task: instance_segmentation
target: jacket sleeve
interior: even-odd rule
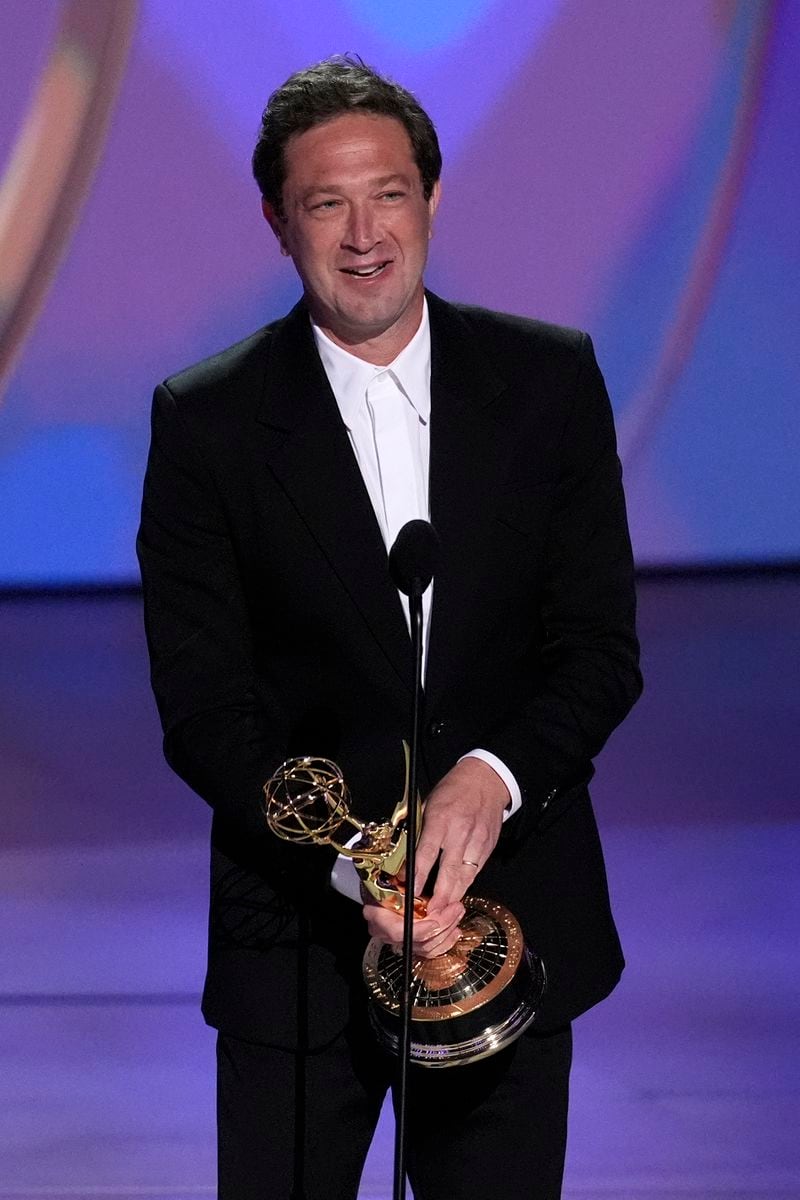
[[[277,886],[299,867],[305,877],[313,863],[321,880],[326,877],[334,853],[296,855],[299,849],[269,834],[264,815],[263,785],[282,760],[281,717],[275,699],[255,672],[252,631],[240,574],[223,504],[213,477],[167,384],[158,386],[154,395],[151,438],[137,547],[143,583],[145,625],[151,665],[151,678],[164,733],[164,754],[173,770],[213,807],[218,827],[238,838],[259,839],[265,870]]]
[[[635,600],[632,555],[610,401],[588,336],[582,335],[572,408],[564,428],[552,515],[545,547],[541,617],[544,629],[541,681],[527,703],[496,729],[488,733],[483,745],[505,763],[520,785],[524,802],[541,812],[576,785],[587,782],[592,772],[591,761],[635,702],[642,689],[635,624]]]

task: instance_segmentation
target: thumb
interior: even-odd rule
[[[443,929],[456,924],[462,920],[465,914],[465,905],[459,901],[442,902],[433,897],[430,902],[427,915],[435,920]]]

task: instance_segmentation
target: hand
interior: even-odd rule
[[[459,902],[495,847],[501,830],[504,812],[510,801],[509,790],[490,765],[478,758],[466,757],[455,765],[431,792],[425,804],[422,830],[417,849],[415,891],[420,894],[436,861],[440,859],[437,880],[427,910],[429,920],[445,921],[454,903]]]
[[[436,916],[414,917],[413,956],[421,958],[431,958],[443,954],[455,944],[459,936],[458,925],[464,914],[464,906],[459,900],[447,906],[441,906]],[[403,915],[383,907],[371,897],[366,897],[363,912],[371,936],[395,947],[400,952],[403,940]]]

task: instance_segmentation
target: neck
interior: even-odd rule
[[[316,313],[312,304],[306,299],[313,320],[331,341],[356,357],[375,366],[385,366],[392,362],[413,339],[420,327],[423,310],[424,294],[421,290],[419,296],[393,325],[386,329],[378,329],[374,334],[365,336],[363,330],[353,331],[331,323],[325,314]]]

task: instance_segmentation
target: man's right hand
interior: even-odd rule
[[[432,958],[444,953],[455,944],[459,936],[458,924],[465,914],[464,905],[458,900],[440,909],[434,917],[414,917],[413,953],[416,958]],[[398,949],[403,945],[403,915],[382,906],[370,898],[364,903],[363,912],[371,936]]]

